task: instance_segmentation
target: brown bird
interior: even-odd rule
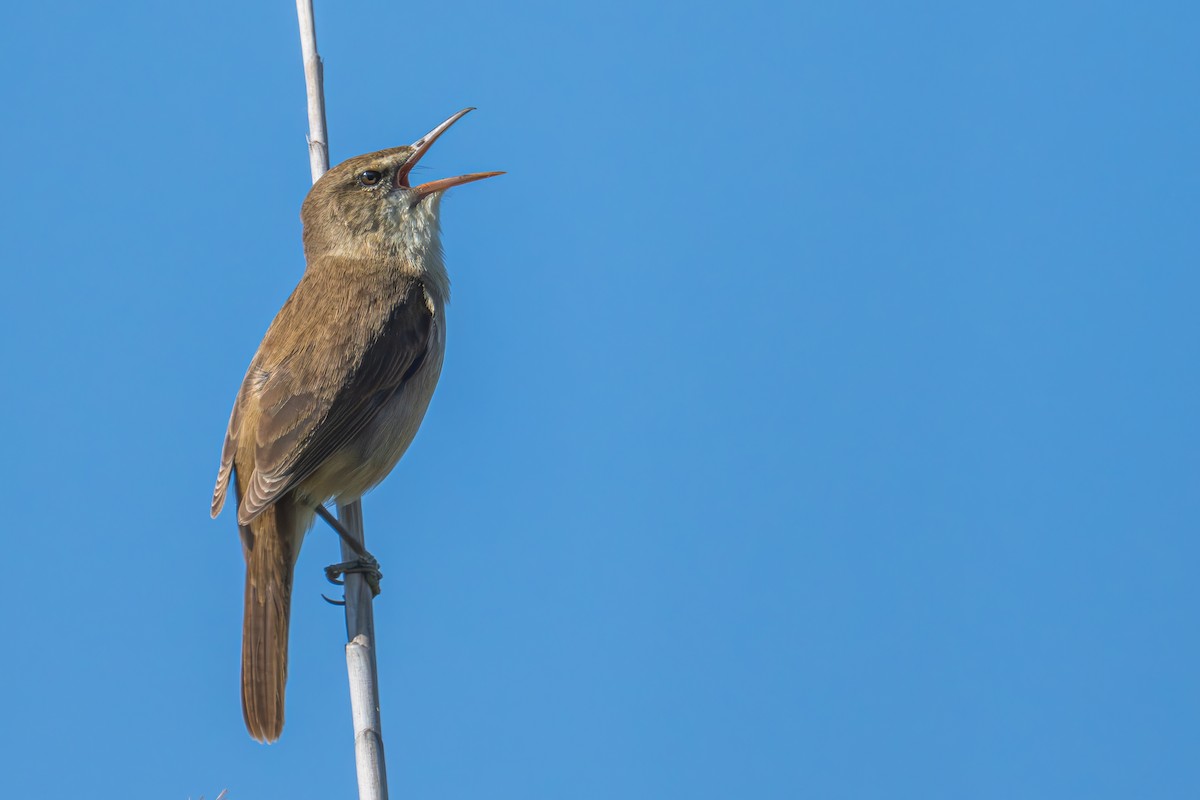
[[[312,188],[300,209],[307,268],[302,279],[271,324],[248,369],[233,406],[212,501],[212,516],[219,514],[233,476],[240,534],[246,565],[242,666],[242,705],[250,736],[267,743],[279,738],[283,726],[291,591],[295,561],[318,506],[333,498],[348,504],[379,483],[394,467],[415,437],[438,381],[444,353],[449,285],[440,243],[439,204],[445,189],[503,173],[473,173],[410,186],[409,173],[438,137],[472,108],[454,115],[413,144],[351,158],[328,171]]]

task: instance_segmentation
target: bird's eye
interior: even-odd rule
[[[382,176],[380,172],[373,170],[368,170],[361,172],[358,176],[358,180],[361,185],[366,186],[373,186],[379,183]]]

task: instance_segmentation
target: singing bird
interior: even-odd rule
[[[503,173],[473,173],[410,186],[410,172],[441,134],[472,109],[456,113],[413,144],[351,158],[328,171],[313,186],[300,209],[307,271],[268,329],[244,377],[232,409],[211,507],[214,518],[222,510],[232,478],[237,504],[237,518],[246,566],[242,662],[242,706],[250,736],[265,743],[278,740],[283,726],[291,591],[295,561],[318,507],[331,499],[351,503],[385,478],[412,442],[432,397],[443,363],[449,283],[440,242],[439,204],[446,189]]]

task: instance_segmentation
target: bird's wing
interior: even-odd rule
[[[304,361],[337,366],[336,373],[319,377],[314,371],[288,359],[268,369],[253,367],[241,393],[255,392],[260,413],[255,430],[253,472],[249,473],[239,510],[239,523],[246,524],[273,503],[279,496],[316,471],[327,459],[352,440],[375,418],[379,411],[423,363],[427,355],[435,320],[422,284],[414,280],[407,285],[401,302],[394,306],[376,336],[355,352],[342,352],[323,358],[311,349],[303,355]],[[239,472],[251,465],[237,464]]]
[[[224,504],[233,468],[233,462],[237,444],[237,434],[240,424],[244,399],[254,371],[252,367],[247,373],[240,388],[231,413],[223,446],[219,469],[211,505],[211,516],[214,518],[218,516]]]

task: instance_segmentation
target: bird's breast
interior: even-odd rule
[[[410,446],[423,420],[440,376],[445,350],[445,318],[439,307],[425,357],[413,374],[388,398],[384,400],[377,413],[362,431],[331,457],[301,485],[302,493],[314,499],[336,497],[345,503],[358,498],[382,481],[393,469]]]
[[[359,443],[362,462],[386,475],[396,464],[410,445],[420,426],[439,380],[445,348],[444,316],[439,314],[430,337],[428,351],[421,365],[405,383],[386,401],[378,414],[365,431]]]

